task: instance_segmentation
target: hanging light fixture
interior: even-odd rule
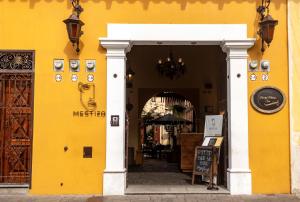
[[[132,88],[133,86],[132,81],[135,74],[135,73],[132,69],[129,63],[127,66],[128,68],[126,70],[126,87],[128,88]]]
[[[83,31],[81,31],[81,27],[85,24],[79,19],[80,14],[83,10],[83,9],[79,4],[79,0],[71,0],[71,3],[73,7],[73,11],[69,18],[63,21],[66,25],[67,30],[69,39],[73,45],[76,44],[76,51],[78,54],[80,50],[79,45],[79,39],[80,37],[83,33]]]
[[[259,24],[260,28],[258,32],[259,37],[260,36],[262,40],[262,44],[261,51],[264,52],[265,50],[264,43],[266,42],[268,47],[269,47],[271,42],[272,42],[274,33],[275,27],[278,23],[278,20],[274,20],[272,17],[269,13],[269,6],[271,2],[271,0],[262,0],[261,7],[260,5],[257,9],[257,11],[260,15],[260,20]]]
[[[177,59],[175,60],[172,52],[171,49],[169,55],[165,60],[159,59],[156,66],[159,73],[164,76],[169,77],[171,80],[176,79],[177,79],[185,73],[185,63],[184,63],[182,58],[180,57]]]

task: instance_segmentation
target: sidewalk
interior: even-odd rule
[[[115,196],[111,197],[89,196],[39,196],[17,195],[0,195],[0,202],[148,202],[192,202],[205,201],[222,202],[300,202],[300,199],[293,195],[263,195],[241,196],[235,196],[219,194],[209,194],[191,195],[186,195],[180,194],[182,195],[137,195]]]

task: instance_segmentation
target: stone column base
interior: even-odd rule
[[[103,178],[103,194],[104,196],[115,195],[123,195],[125,194],[126,184],[126,170],[122,171],[104,171]]]
[[[252,184],[251,171],[249,170],[238,170],[228,169],[227,172],[227,186],[230,191],[230,194],[233,195],[251,195],[252,193]]]

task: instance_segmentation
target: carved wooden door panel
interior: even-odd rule
[[[9,63],[13,63],[15,67],[18,67],[14,63],[17,61],[25,63],[24,55],[28,54],[27,52],[16,54],[11,53],[10,57],[4,58],[0,51],[0,126],[0,183],[10,183],[19,184],[30,183],[31,171],[32,134],[33,123],[32,119],[33,111],[33,72],[27,70],[5,69],[4,60],[6,65]],[[11,58],[13,60],[8,60],[7,58]],[[14,58],[19,57],[18,60]]]

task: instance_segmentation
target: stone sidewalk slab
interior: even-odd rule
[[[235,196],[219,194],[178,194],[174,195],[137,195],[115,196],[104,197],[100,196],[79,196],[75,195],[73,196],[69,195],[65,196],[41,196],[19,195],[0,195],[0,202],[211,202],[209,201],[216,202],[275,202],[300,202],[300,200],[297,196],[293,195],[263,195],[241,196]]]
[[[123,196],[105,197],[103,201],[112,202],[122,201],[131,202],[143,202],[147,201],[156,202],[201,202],[205,201],[220,202],[300,202],[300,199],[295,196],[291,195],[263,195],[241,196],[235,196],[219,194],[195,194],[197,195],[189,194],[187,195],[181,194],[177,195],[132,195]]]
[[[216,202],[300,202],[300,200],[297,196],[293,195],[263,195],[241,196],[235,196],[219,194],[178,194],[176,195],[137,195],[115,196],[104,197],[98,196],[69,196],[71,195],[63,196],[40,196],[18,195],[0,195],[0,202],[211,202],[209,201]]]

